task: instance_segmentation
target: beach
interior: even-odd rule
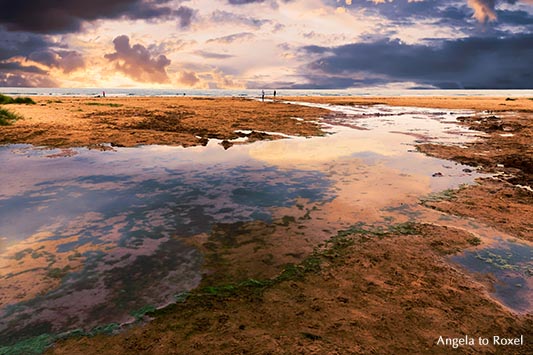
[[[91,334],[87,329],[59,337],[43,325],[49,338],[39,344],[46,354],[225,354],[245,353],[262,354],[406,354],[486,353],[529,354],[533,351],[533,305],[531,257],[533,226],[529,217],[533,215],[533,98],[478,97],[280,97],[276,102],[234,98],[176,97],[81,98],[33,97],[36,105],[4,105],[24,118],[0,129],[0,145],[32,145],[46,150],[40,161],[79,159],[80,168],[96,154],[125,154],[109,159],[119,161],[132,149],[148,146],[174,147],[162,165],[183,154],[191,163],[178,170],[165,169],[185,186],[195,186],[197,200],[188,200],[193,192],[182,193],[184,205],[192,201],[200,206],[183,218],[189,222],[200,215],[198,222],[187,224],[187,232],[174,231],[153,247],[160,260],[172,260],[172,254],[163,252],[164,246],[198,251],[201,277],[189,282],[173,301],[146,309],[133,321]],[[4,288],[4,305],[16,299],[30,301],[38,295],[60,288],[69,272],[80,272],[89,258],[84,253],[91,249],[85,244],[53,262],[65,274],[42,286],[32,285],[23,296],[14,288]],[[117,166],[117,179],[90,173],[74,182],[91,185],[88,190],[97,189],[96,180],[112,192],[119,180],[148,174],[150,183],[135,191],[141,201],[155,182],[158,193],[174,186],[156,173],[158,160],[148,169],[128,173],[128,165]],[[46,240],[33,233],[35,245],[13,246],[5,255],[4,271],[26,261],[34,270],[40,259],[30,252],[17,254]],[[84,222],[117,224],[117,228],[104,229],[99,241],[126,228],[126,218],[110,217],[89,215]],[[50,182],[32,181],[6,189],[0,196],[21,195],[25,186],[40,186]],[[226,200],[215,194],[219,186],[210,183],[227,175],[219,190],[232,189]],[[161,216],[138,213],[154,223],[152,229],[159,232]],[[501,345],[494,337],[523,340],[520,345]],[[212,157],[222,155],[243,154],[230,163]],[[195,149],[210,149],[201,159],[186,153]],[[61,249],[58,241],[42,248],[51,254]],[[452,344],[467,335],[474,341],[452,348]],[[147,161],[168,153],[155,147]],[[122,276],[129,270],[142,273],[149,269],[125,266]],[[68,242],[81,240],[82,231],[76,231]],[[125,251],[121,253],[110,265],[121,265]],[[17,288],[32,282],[17,276]],[[205,213],[210,202],[217,207],[217,213]],[[104,243],[93,248],[101,252],[112,246]],[[14,339],[27,331],[21,328],[20,333],[5,331]],[[409,128],[393,125],[405,118]],[[174,206],[176,201],[159,200],[155,202]],[[4,284],[15,278],[3,272]],[[23,146],[21,156],[35,154]],[[248,214],[249,206],[264,208]],[[177,210],[167,209],[161,215],[168,216]],[[90,321],[103,320],[101,312]],[[243,183],[237,178],[242,174],[248,177]],[[202,170],[194,175],[187,175],[196,168]]]
[[[324,110],[287,105],[279,103],[268,103],[264,105],[259,101],[234,98],[212,98],[202,97],[188,98],[67,98],[33,97],[38,104],[24,106],[18,105],[12,109],[26,118],[2,131],[0,143],[24,143],[56,147],[86,147],[97,148],[103,144],[129,147],[150,144],[190,146],[205,145],[207,139],[229,140],[239,138],[238,130],[256,131],[252,139],[274,139],[277,137],[260,132],[275,131],[289,135],[311,136],[319,134],[320,130],[315,123],[310,122],[321,114],[326,114]],[[291,119],[295,115],[303,119],[299,122]]]

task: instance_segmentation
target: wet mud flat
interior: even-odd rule
[[[77,150],[65,155],[63,150],[36,150],[28,146],[7,147],[2,158],[29,177],[11,185],[2,193],[4,211],[17,202],[32,217],[48,220],[46,210],[63,217],[44,227],[42,221],[23,230],[20,225],[0,233],[21,240],[4,242],[9,250],[5,270],[11,268],[10,286],[14,277],[20,277],[18,287],[24,284],[22,275],[53,270],[56,282],[44,277],[46,285],[9,310],[9,316],[26,318],[28,335],[11,333],[12,338],[25,339],[17,349],[43,350],[52,341],[63,337],[56,333],[77,324],[81,327],[49,349],[47,353],[173,354],[257,352],[262,353],[391,353],[448,353],[453,349],[436,344],[439,336],[527,337],[524,346],[500,348],[494,345],[458,348],[459,353],[530,353],[532,321],[529,308],[528,259],[532,246],[525,241],[517,248],[505,243],[516,234],[500,232],[497,226],[443,212],[435,206],[449,202],[482,176],[474,167],[422,155],[414,150],[417,144],[454,146],[477,142],[481,134],[460,125],[455,118],[474,113],[425,109],[351,106],[327,108],[336,113],[321,120],[326,136],[308,139],[298,138],[233,146],[225,150],[214,140],[205,148],[147,147],[137,151],[120,148],[105,152]],[[54,298],[72,296],[72,284],[85,273],[96,278],[101,288],[81,287],[100,296],[112,307],[99,314],[114,314],[117,322],[107,326],[93,312],[95,328],[84,327],[83,320],[73,318],[70,326],[54,323],[52,315],[47,328],[39,329],[23,311],[38,308],[43,316],[55,310]],[[470,253],[482,263],[499,254],[496,264],[510,266],[502,277],[518,283],[509,272],[521,275],[521,294],[498,292],[492,270],[468,268]],[[52,163],[67,170],[62,181],[52,174],[34,182],[22,158],[33,163],[38,171]],[[102,201],[100,206],[90,205],[71,212],[72,206],[81,201]],[[40,269],[31,264],[40,252],[49,260]],[[126,271],[139,264],[130,281],[131,287],[122,285]],[[125,315],[139,320],[131,326],[118,324]],[[116,203],[104,199],[114,191],[119,191]],[[514,257],[493,250],[504,245]],[[69,309],[79,317],[91,309]],[[141,291],[152,294],[166,297],[149,299]],[[125,309],[122,313],[112,309],[118,303]],[[69,208],[57,213],[70,197]],[[100,260],[88,257],[98,251]],[[171,258],[180,254],[178,263]]]

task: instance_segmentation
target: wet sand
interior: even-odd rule
[[[519,111],[532,113],[533,109],[533,97],[510,98],[502,97],[463,97],[421,96],[419,97],[282,97],[279,99],[290,101],[299,101],[330,104],[341,105],[382,105],[412,107],[440,108],[445,109],[470,109],[478,111]]]
[[[115,336],[76,337],[61,341],[46,353],[55,354],[203,354],[210,352],[223,354],[250,353],[293,354],[418,353],[422,354],[477,353],[528,354],[532,352],[533,316],[529,313],[519,313],[495,300],[490,293],[496,282],[490,275],[473,273],[451,261],[450,256],[475,248],[480,242],[478,237],[459,227],[446,226],[442,211],[470,223],[479,221],[521,240],[531,241],[533,228],[528,216],[532,214],[533,196],[531,190],[531,134],[533,101],[528,99],[482,98],[302,98],[302,101],[341,104],[377,104],[499,111],[465,115],[462,124],[488,134],[483,140],[462,144],[419,144],[417,148],[426,154],[480,167],[480,171],[498,174],[496,178],[480,180],[477,185],[468,186],[422,202],[420,208],[428,207],[443,219],[431,224],[391,220],[389,224],[378,228],[372,224],[378,220],[370,208],[364,216],[368,225],[348,228],[334,221],[348,218],[346,205],[338,201],[331,205],[302,204],[297,210],[280,208],[272,225],[256,222],[217,225],[210,234],[200,235],[189,242],[201,249],[206,257],[206,273],[199,288],[193,291],[184,302],[147,314],[155,319],[146,325],[132,327]],[[525,337],[525,344],[518,346],[462,346],[457,349],[436,344],[439,336],[454,338],[464,335],[475,337]],[[316,131],[291,130],[290,124],[277,126],[274,121],[267,129],[260,125],[235,128],[273,131],[294,135],[321,134],[319,127],[307,122]],[[225,132],[218,139],[231,139],[234,127],[210,128],[217,132]],[[349,165],[344,172],[335,164],[336,181],[340,181],[351,172]],[[312,110],[304,119],[310,121],[327,112]],[[291,116],[302,117],[302,112],[292,111],[285,116],[289,121]],[[412,207],[414,216],[425,221],[417,207]],[[303,254],[292,255],[291,244]],[[354,185],[350,191],[356,191],[365,185]],[[323,229],[324,220],[330,222],[329,229]],[[273,107],[280,104],[252,103]],[[152,134],[155,141],[160,133],[156,132]]]

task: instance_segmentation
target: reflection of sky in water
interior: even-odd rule
[[[172,232],[187,236],[207,231],[215,216],[217,221],[229,223],[239,220],[268,219],[267,207],[284,206],[299,197],[313,200],[325,198],[326,182],[317,171],[279,170],[273,167],[255,166],[232,166],[224,167],[188,166],[141,170],[137,175],[110,174],[105,165],[92,162],[90,174],[100,171],[103,175],[88,175],[70,179],[63,177],[63,169],[57,169],[57,179],[36,183],[31,191],[0,199],[0,234],[13,239],[21,239],[40,231],[54,229],[58,234],[50,239],[63,238],[68,231],[64,227],[76,222],[85,223],[80,217],[85,213],[97,211],[100,215],[100,222],[122,215],[127,216],[124,232],[134,228],[151,237],[165,235]],[[164,225],[143,225],[155,211],[160,211],[159,215],[165,220]],[[82,236],[93,236],[101,231],[88,225]],[[62,160],[66,165],[77,165],[80,159]],[[86,169],[88,165],[81,165],[78,173]]]
[[[196,250],[175,237],[187,237],[209,232],[213,223],[227,223],[257,220],[272,221],[270,208],[293,206],[297,200],[324,201],[331,199],[330,182],[322,172],[310,170],[282,169],[252,160],[246,156],[246,146],[237,147],[227,152],[220,146],[211,144],[208,148],[146,147],[131,149],[119,149],[115,152],[100,152],[78,149],[73,157],[48,158],[58,150],[39,150],[26,146],[0,147],[0,158],[8,168],[9,176],[19,173],[21,177],[0,188],[0,234],[18,251],[15,255],[7,254],[0,261],[0,274],[5,290],[22,278],[44,277],[33,272],[45,268],[49,279],[53,269],[61,283],[46,293],[21,303],[13,303],[13,296],[0,309],[0,333],[4,339],[17,338],[25,326],[34,327],[35,319],[44,324],[47,331],[78,326],[94,326],[105,321],[124,320],[128,313],[147,304],[164,304],[172,301],[174,294],[193,288],[199,281],[201,257]],[[73,260],[82,260],[82,268],[70,269]],[[61,316],[64,312],[72,315],[68,321]],[[16,322],[16,326],[8,326],[9,322]]]
[[[452,260],[464,266],[469,270],[477,273],[490,274],[496,278],[494,285],[496,297],[504,304],[513,309],[520,311],[526,311],[530,310],[532,306],[533,280],[533,250],[531,246],[525,243],[500,239],[495,245],[474,251],[468,251],[458,256],[453,257]]]
[[[366,179],[372,180],[371,170],[385,165],[390,173],[390,182],[408,174],[413,175],[412,181],[423,186],[418,191],[438,190],[473,181],[474,175],[462,173],[462,166],[410,152],[415,137],[390,131],[416,132],[440,139],[464,137],[449,135],[442,131],[458,131],[456,124],[440,124],[442,113],[426,110],[408,114],[400,109],[394,109],[398,116],[389,116],[388,107],[367,109],[373,113],[380,111],[388,116],[366,116],[364,123],[372,130],[357,130],[348,127],[359,124],[361,109],[338,120],[343,126],[333,126],[334,135],[309,139],[299,138],[233,146],[227,151],[213,141],[206,147],[187,148],[159,146],[124,148],[103,152],[84,149],[70,150],[64,157],[61,150],[38,149],[23,145],[0,146],[0,159],[2,163],[0,191],[0,251],[10,244],[13,251],[0,256],[0,337],[6,342],[32,335],[82,326],[89,327],[108,322],[123,321],[131,311],[147,304],[161,305],[172,301],[177,293],[195,287],[200,279],[201,254],[179,238],[210,232],[212,224],[256,220],[271,221],[273,208],[294,206],[296,201],[323,202],[336,198],[333,178],[324,171],[325,165],[341,160],[355,166],[365,166]],[[430,177],[439,170],[445,175],[437,180]],[[336,178],[358,180],[356,175]],[[399,120],[393,130],[394,117]],[[433,119],[421,120],[424,115]],[[350,201],[353,195],[343,196]],[[22,297],[24,302],[13,301]]]

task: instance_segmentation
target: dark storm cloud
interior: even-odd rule
[[[48,70],[52,68],[56,68],[61,70],[65,73],[69,73],[86,66],[80,53],[62,48],[47,40],[43,36],[29,33],[13,32],[9,32],[0,28],[0,86],[50,86],[56,83],[52,79],[48,78]],[[32,61],[43,65],[44,70],[33,65],[23,65],[19,63],[21,62]]]
[[[497,11],[496,13],[499,21],[503,23],[509,24],[529,26],[533,26],[533,16],[527,12],[520,10],[508,10],[506,11]]]
[[[61,69],[65,73],[69,73],[74,71],[85,67],[85,63],[83,58],[80,53],[74,51],[58,50],[60,51],[45,50],[31,53],[28,57],[29,59],[46,65],[51,68],[53,67]]]
[[[51,46],[52,44],[41,36],[28,33],[13,33],[3,30],[0,26],[0,61],[16,56],[28,57],[32,53],[38,51],[45,50]]]
[[[314,75],[323,75],[326,79],[333,76],[352,77],[361,77],[361,75],[371,77],[384,76],[390,81],[410,81],[445,88],[455,87],[460,88],[479,88],[483,89],[496,88],[533,88],[533,72],[530,67],[533,62],[533,35],[528,34],[507,38],[472,38],[444,41],[438,46],[404,44],[398,41],[382,41],[371,43],[357,43],[331,48],[315,47],[306,47],[305,50],[315,54],[324,51],[324,57],[314,61],[307,68]],[[318,85],[321,79],[317,76]]]
[[[277,86],[283,89],[315,89],[320,90],[348,88],[370,87],[390,83],[390,81],[388,80],[372,78],[364,79],[354,79],[341,76],[306,76],[305,79],[310,83],[300,84],[296,84],[285,87]]]
[[[9,62],[7,63],[0,63],[0,87],[53,87],[57,85],[57,83],[48,77],[48,72],[34,66],[23,66],[19,63],[15,62]]]
[[[47,76],[41,75],[35,75],[21,74],[16,72],[14,73],[9,73],[0,71],[0,87],[56,87],[58,84]]]
[[[15,62],[9,62],[5,63],[0,63],[0,71],[5,71],[22,72],[34,74],[47,74],[47,72],[35,66],[23,66],[19,63]]]
[[[463,30],[479,31],[479,28],[474,27],[470,28],[474,23],[474,19],[478,22],[488,25],[488,24],[497,25],[502,23],[519,25],[523,24],[524,18],[520,18],[506,14],[509,12],[514,12],[514,10],[496,10],[499,4],[506,3],[510,5],[524,3],[533,4],[533,0],[430,0],[417,1],[401,0],[394,0],[378,3],[368,0],[352,0],[351,8],[363,8],[367,12],[378,16],[382,16],[400,25],[415,24],[421,19],[432,19],[439,23],[445,23],[451,25],[464,27]],[[336,7],[340,4],[337,0],[324,0],[329,4]]]
[[[410,2],[407,0],[399,0],[387,1],[380,3],[374,3],[373,1],[365,0],[352,0],[352,4],[350,6],[354,8],[362,8],[369,13],[386,17],[389,19],[400,22],[409,22],[416,18],[438,17],[442,7],[445,7],[447,3],[453,4],[455,2],[451,0],[429,0]],[[326,0],[330,5],[335,6],[344,5],[334,0]]]
[[[152,54],[147,48],[140,44],[130,45],[129,36],[123,35],[115,38],[113,42],[114,44],[115,52],[110,54],[106,54],[105,58],[114,63],[115,69],[140,82],[155,82],[159,83],[170,82],[165,68],[170,65],[171,61],[166,56],[162,55],[157,56]]]
[[[182,28],[189,25],[194,14],[192,9],[182,6],[175,10],[167,5],[171,0],[45,0],[28,0],[22,1],[0,0],[0,21],[9,31],[22,31],[38,33],[66,33],[79,31],[83,22],[99,19],[113,19],[117,18],[140,19],[153,19],[177,17]]]

